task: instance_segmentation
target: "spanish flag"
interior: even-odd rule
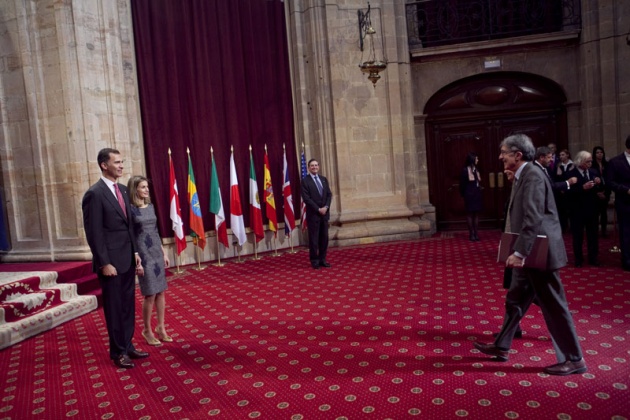
[[[266,215],[268,219],[269,223],[269,230],[274,232],[275,236],[277,233],[277,218],[274,195],[273,194],[273,189],[271,179],[270,168],[266,145],[265,144],[264,167],[264,200],[266,204]]]

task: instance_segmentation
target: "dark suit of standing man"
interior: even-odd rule
[[[616,209],[622,264],[622,268],[627,271],[630,271],[630,136],[627,136],[625,143],[626,150],[622,153],[614,158],[610,159],[607,171],[607,183],[611,189],[615,194],[615,211]]]
[[[566,176],[577,178],[577,182],[569,192],[568,197],[570,220],[570,226],[572,234],[572,242],[575,259],[575,266],[580,268],[583,264],[583,250],[584,232],[586,232],[588,263],[593,266],[598,266],[598,252],[599,248],[598,239],[598,192],[603,191],[601,180],[595,171],[591,169],[593,159],[591,152],[581,151],[576,154],[575,161],[575,167]]]
[[[326,260],[329,237],[328,236],[328,223],[330,215],[329,210],[332,198],[332,193],[326,178],[318,174],[319,170],[319,164],[317,160],[311,159],[308,163],[309,174],[301,181],[301,192],[302,198],[306,206],[306,218],[309,237],[309,256],[311,264],[314,269],[318,269],[321,267],[330,267],[330,265]]]
[[[513,267],[513,277],[505,301],[506,313],[502,328],[493,344],[474,343],[475,347],[483,353],[493,356],[499,361],[507,361],[512,341],[519,324],[536,297],[555,347],[558,363],[543,369],[547,373],[553,375],[566,375],[585,372],[587,368],[582,358],[582,354],[572,317],[570,313],[558,270],[568,262],[552,189],[548,179],[532,162],[535,150],[530,138],[522,134],[506,137],[501,144],[500,160],[504,161],[504,169],[515,173],[514,190],[509,207],[506,224],[506,231],[520,234],[514,245],[514,251],[506,261],[506,267]],[[543,270],[528,268],[524,265],[538,235],[546,235],[549,241],[547,268]]]
[[[84,226],[87,240],[93,255],[93,271],[97,273],[102,291],[104,313],[109,337],[109,349],[110,357],[119,368],[130,368],[135,367],[130,358],[136,359],[148,357],[148,353],[136,350],[132,343],[135,324],[135,271],[141,262],[140,257],[133,251],[137,248],[130,222],[131,218],[129,197],[125,186],[116,182],[122,176],[123,161],[118,150],[106,148],[100,151],[97,158],[102,177],[84,195],[82,203]]]

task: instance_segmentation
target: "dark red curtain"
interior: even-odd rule
[[[261,202],[263,198],[263,170],[264,146],[267,145],[278,222],[283,220],[282,180],[283,162],[283,143],[285,143],[295,210],[299,209],[299,171],[294,138],[291,89],[284,7],[282,0],[131,0],[146,164],[160,230],[164,237],[173,237],[169,211],[169,180],[168,147],[172,152],[186,233],[189,233],[189,206],[187,196],[187,147],[190,151],[205,230],[214,230],[214,216],[209,213],[211,160],[210,149],[213,148],[226,216],[229,224],[229,167],[230,151],[233,146],[245,223],[249,227],[249,148],[251,144]],[[263,216],[267,219],[263,203]]]

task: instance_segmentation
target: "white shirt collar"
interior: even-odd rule
[[[518,179],[519,179],[523,169],[529,162],[524,162],[524,164],[520,166],[516,172],[515,173],[515,180],[518,181]]]
[[[103,176],[101,176],[101,178],[106,184],[112,193],[116,196],[116,193],[114,187],[115,182]]]

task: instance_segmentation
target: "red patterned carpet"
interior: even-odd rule
[[[584,374],[555,378],[542,373],[542,368],[556,362],[539,308],[533,306],[524,321],[525,337],[515,341],[509,363],[498,363],[472,349],[472,340],[489,341],[501,323],[503,312],[502,268],[495,262],[498,234],[486,232],[480,243],[470,243],[463,234],[447,238],[333,249],[330,254],[331,269],[311,270],[306,252],[213,267],[171,278],[168,293],[168,330],[176,341],[153,349],[142,342],[138,304],[137,346],[152,353],[132,370],[117,370],[107,358],[107,336],[101,309],[0,352],[2,395],[0,418],[20,419],[97,418],[147,419],[252,418],[279,419],[445,419],[449,418],[494,419],[626,419],[630,417],[630,276],[619,268],[618,257],[607,252],[612,243],[602,242],[604,268],[563,269],[562,275],[590,371]]]

